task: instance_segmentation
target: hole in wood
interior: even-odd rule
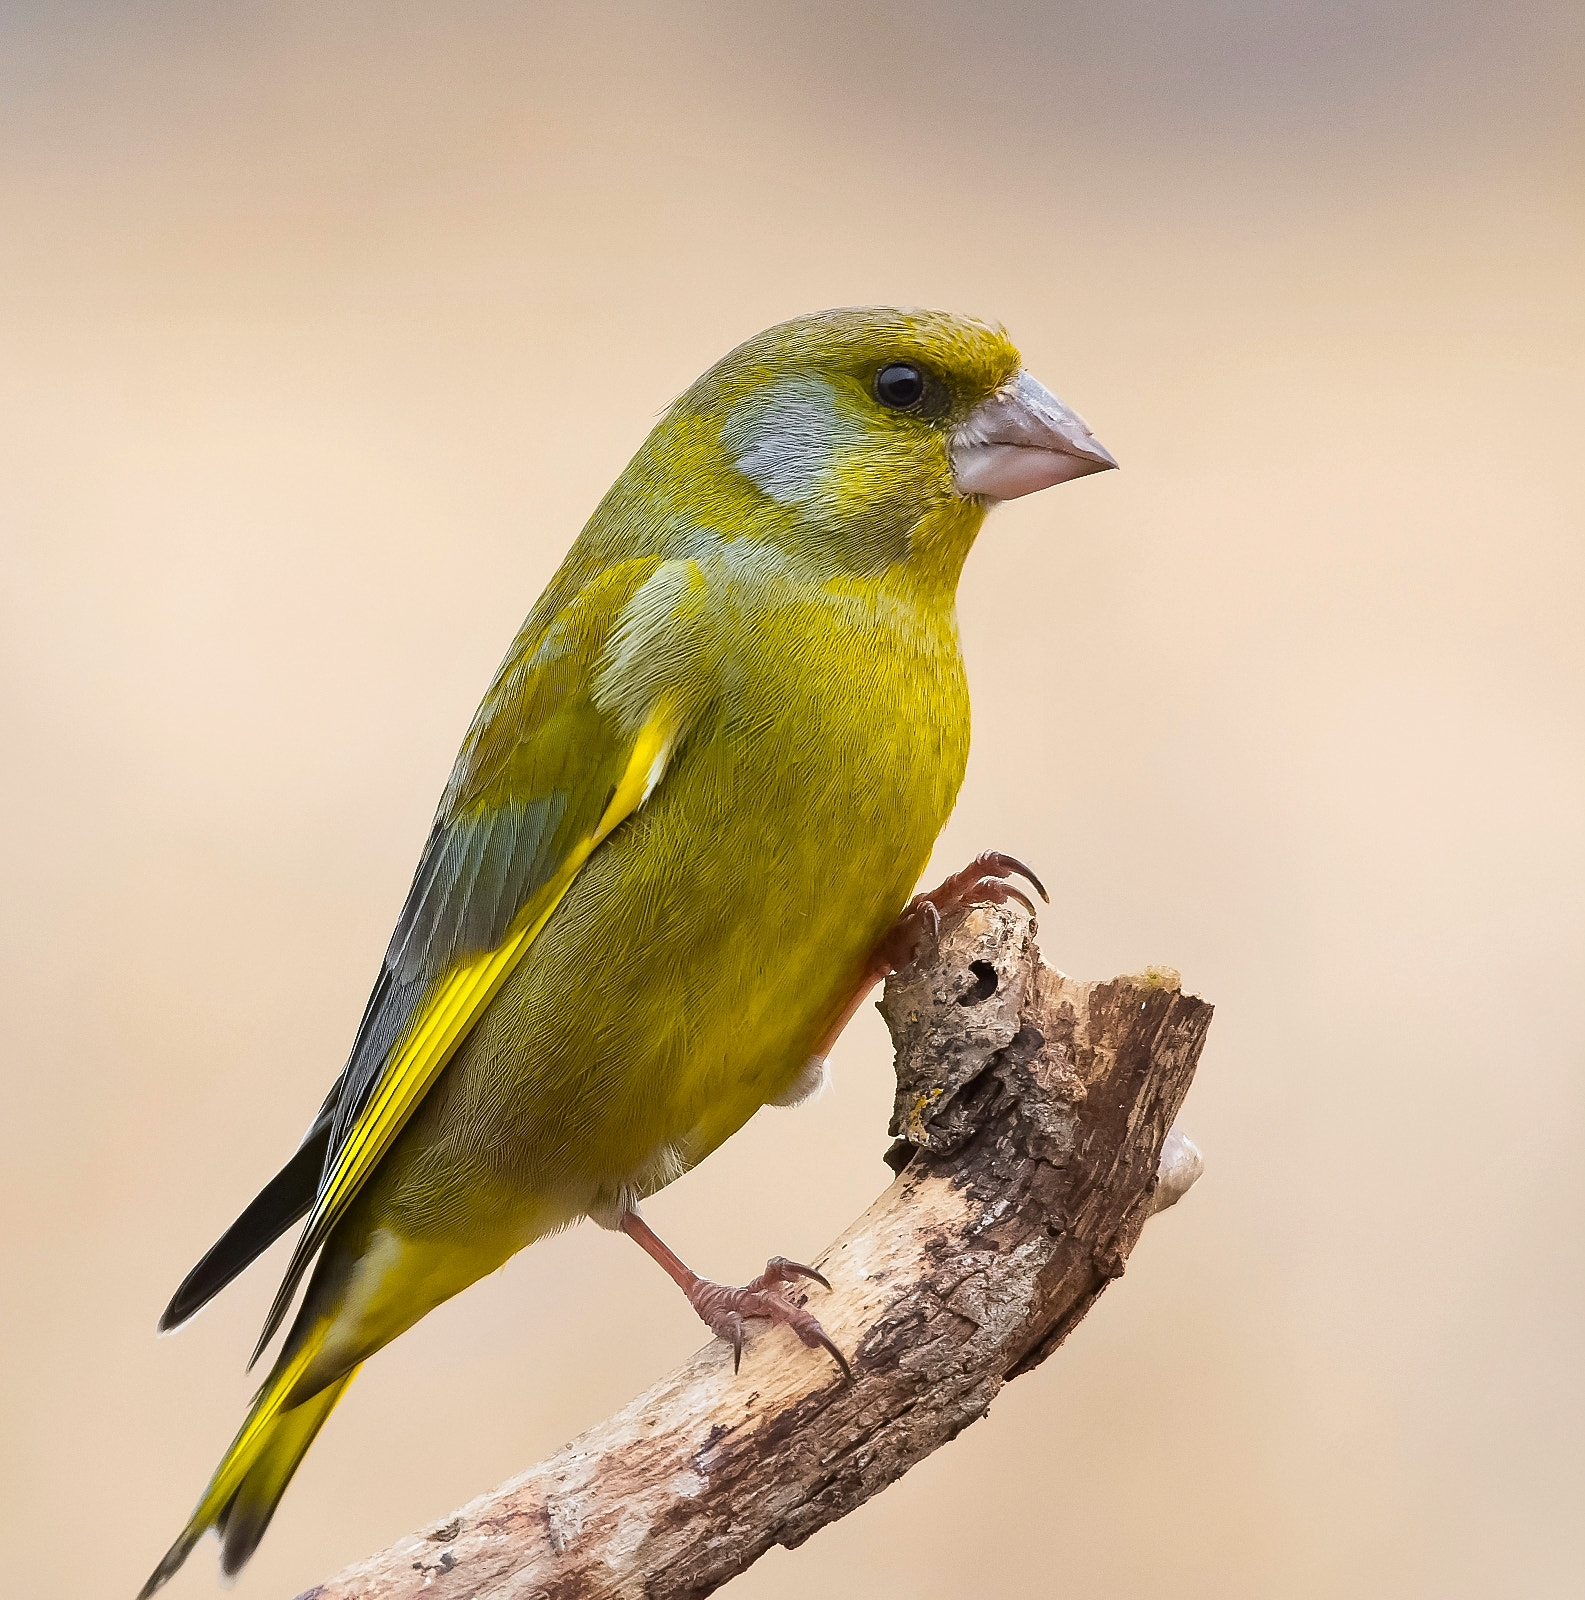
[[[981,959],[970,963],[969,970],[974,976],[974,981],[966,992],[960,996],[957,1003],[964,1006],[981,1003],[996,993],[999,981],[994,965]]]

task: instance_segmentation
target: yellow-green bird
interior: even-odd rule
[[[927,899],[908,902],[963,779],[970,712],[954,614],[957,579],[990,503],[1116,465],[1078,417],[1024,371],[1002,330],[946,313],[864,308],[827,311],[774,326],[733,350],[672,405],[598,507],[513,643],[466,736],[347,1062],[300,1148],[178,1288],[160,1327],[181,1324],[297,1220],[308,1218],[259,1344],[273,1337],[311,1263],[309,1287],[275,1364],[185,1528],[141,1592],[152,1596],[213,1526],[227,1574],[251,1556],[300,1460],[362,1361],[438,1305],[541,1236],[586,1216],[631,1234],[677,1281],[712,1331],[741,1347],[743,1317],[780,1320],[845,1363],[811,1315],[777,1293],[779,1283],[815,1272],[775,1257],[755,1283],[734,1290],[696,1277],[642,1222],[638,1203],[706,1157],[766,1103],[791,1104],[820,1085],[827,1047],[867,992],[948,902],[1006,898],[1018,862],[988,854]]]

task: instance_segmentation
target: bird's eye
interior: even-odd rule
[[[891,409],[904,410],[916,405],[924,394],[926,379],[917,367],[903,363],[893,363],[882,368],[875,377],[874,392],[878,402]]]

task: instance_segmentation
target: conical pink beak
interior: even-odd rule
[[[1021,370],[1013,380],[978,406],[952,436],[950,452],[955,484],[960,493],[1000,500],[1016,498],[1065,481],[1116,467],[1118,463],[1090,432],[1082,419],[1029,374]]]

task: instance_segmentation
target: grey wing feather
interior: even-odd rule
[[[555,835],[567,803],[565,792],[554,792],[527,803],[436,820],[361,1021],[349,1059],[326,1106],[335,1105],[317,1193],[322,1193],[354,1124],[380,1080],[391,1051],[403,1035],[436,978],[455,961],[496,947],[524,902],[553,873]],[[300,1240],[249,1364],[255,1363],[281,1324],[314,1250]]]
[[[555,836],[566,808],[566,794],[555,792],[532,802],[435,821],[359,1026],[350,1058],[295,1155],[182,1282],[162,1317],[162,1329],[183,1323],[307,1211],[320,1194],[392,1051],[438,976],[456,960],[497,947],[523,903],[552,873]],[[252,1356],[255,1363],[282,1321],[313,1250],[303,1256],[300,1242]]]
[[[497,946],[523,902],[550,876],[552,842],[566,804],[566,795],[558,792],[521,804],[437,822],[431,832],[377,978],[336,1093],[337,1104],[325,1169],[328,1175],[350,1129],[378,1081],[385,1062],[434,979],[456,961]]]

